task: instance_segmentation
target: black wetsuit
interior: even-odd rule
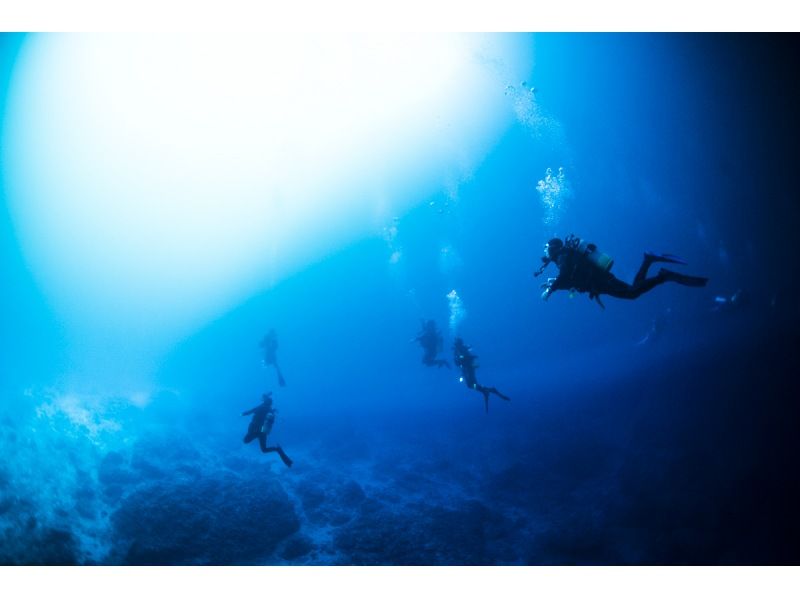
[[[248,427],[248,431],[243,440],[244,443],[249,443],[258,437],[260,448],[263,453],[273,452],[277,452],[287,466],[291,466],[292,462],[288,457],[280,446],[271,447],[267,446],[266,441],[274,423],[275,415],[275,411],[270,404],[262,403],[262,404],[250,410],[243,412],[243,415],[247,415],[254,414]]]
[[[454,346],[454,362],[462,373],[462,381],[470,388],[478,391],[482,393],[484,397],[486,411],[488,414],[488,403],[490,394],[495,394],[504,400],[510,401],[510,398],[499,392],[496,388],[484,386],[478,383],[475,372],[478,366],[476,365],[477,356],[471,353],[470,348],[463,343],[460,339],[456,339]]]
[[[451,368],[450,364],[444,359],[438,359],[437,354],[442,345],[442,338],[436,329],[435,325],[431,325],[425,324],[421,333],[415,340],[420,344],[424,351],[422,359],[423,364],[430,367],[435,366],[440,367],[445,366]]]
[[[260,344],[264,351],[264,356],[263,361],[266,366],[272,365],[275,368],[278,379],[279,386],[285,386],[285,381],[277,361],[276,352],[278,347],[278,343],[276,335],[274,332],[269,332],[262,340]]]
[[[569,290],[589,294],[589,299],[596,299],[601,306],[599,295],[604,294],[623,299],[635,299],[659,285],[669,281],[689,286],[704,286],[708,279],[680,274],[662,268],[656,276],[647,278],[648,268],[656,261],[671,261],[654,254],[646,254],[632,284],[627,283],[619,279],[610,272],[610,268],[604,269],[598,266],[586,254],[598,250],[594,244],[581,245],[568,239],[553,260],[559,269],[559,274],[549,285],[550,293],[559,290]]]

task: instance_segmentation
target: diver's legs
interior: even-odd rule
[[[494,387],[487,387],[480,385],[476,385],[475,388],[481,392],[484,396],[485,405],[486,413],[488,413],[488,403],[490,394],[495,394],[503,400],[510,401],[510,398],[506,396],[501,393]]]
[[[291,467],[293,463],[293,462],[284,451],[280,445],[279,444],[276,448],[276,449],[281,459],[287,467]]]
[[[277,452],[279,456],[283,462],[287,467],[292,467],[293,462],[283,450],[281,446],[279,445],[273,447],[264,447],[263,451],[264,453],[273,452]]]
[[[603,292],[615,298],[628,299],[635,299],[644,293],[667,281],[662,276],[657,276],[646,279],[635,285],[622,284],[625,286],[617,285]]]
[[[666,281],[671,281],[685,286],[698,287],[705,287],[709,279],[704,277],[699,277],[681,274],[667,269],[662,268],[659,272],[659,277],[662,277]]]
[[[604,293],[614,297],[626,299],[634,299],[651,290],[655,287],[668,281],[677,283],[685,286],[698,287],[704,287],[708,281],[708,278],[685,275],[662,268],[657,276],[645,279],[637,282],[633,285],[629,285],[613,277],[613,279],[608,281],[607,288],[602,291]]]
[[[260,433],[258,434],[259,444],[262,452],[264,453],[268,452],[268,447],[267,449],[266,443],[267,435],[264,433]]]
[[[511,400],[508,396],[504,395],[497,390],[496,388],[492,387],[486,389],[490,392],[495,394],[504,400],[509,401]]]
[[[651,266],[654,260],[652,254],[646,251],[644,255],[643,261],[635,277],[633,282],[633,286],[639,284],[645,280],[649,267]]]
[[[645,280],[648,269],[654,262],[661,262],[672,263],[685,265],[688,263],[680,257],[669,254],[661,254],[648,251],[645,252],[642,264],[634,279],[633,286],[639,284]]]
[[[604,281],[603,288],[599,292],[616,298],[627,299],[636,299],[642,294],[650,290],[656,286],[667,281],[661,274],[657,276],[635,282],[634,285],[630,285],[618,279],[609,273],[608,278]],[[643,266],[645,273],[647,268]]]
[[[283,379],[282,373],[277,362],[274,362],[274,367],[277,374],[278,382],[280,387],[285,387],[286,383],[284,377]]]
[[[243,442],[247,444],[253,440],[257,437],[257,433],[248,432],[243,439]]]

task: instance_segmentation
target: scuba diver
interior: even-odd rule
[[[456,366],[460,368],[462,375],[459,381],[465,383],[469,388],[477,390],[482,393],[484,397],[486,413],[488,414],[488,403],[490,394],[495,394],[504,400],[510,401],[510,398],[499,392],[496,388],[483,386],[478,383],[475,375],[475,371],[478,367],[476,361],[478,356],[471,353],[470,347],[466,345],[460,337],[457,337],[454,342],[454,361]]]
[[[710,311],[717,312],[736,312],[748,306],[750,302],[750,296],[748,292],[742,289],[738,289],[734,294],[729,297],[721,296],[716,296],[714,299],[714,304]]]
[[[440,367],[445,366],[449,369],[451,368],[450,364],[444,359],[437,359],[437,353],[442,350],[443,341],[442,337],[437,328],[434,320],[421,320],[421,333],[409,342],[418,342],[424,350],[422,359],[422,363],[427,366],[436,366]]]
[[[667,308],[665,312],[653,319],[650,328],[644,337],[635,344],[638,346],[650,345],[659,340],[665,330],[667,322],[670,317],[672,312],[671,308]]]
[[[545,246],[545,255],[542,259],[543,265],[533,276],[538,277],[550,263],[555,263],[559,270],[559,275],[541,286],[545,289],[541,298],[546,301],[555,290],[567,290],[580,293],[589,292],[589,299],[594,299],[603,308],[605,307],[600,299],[601,293],[623,299],[635,299],[644,293],[665,282],[672,282],[691,287],[702,287],[707,284],[708,278],[684,275],[662,267],[656,276],[647,278],[648,269],[655,262],[678,264],[687,264],[684,260],[674,255],[645,252],[643,261],[634,279],[633,284],[629,284],[616,278],[610,271],[614,260],[598,250],[596,245],[585,241],[573,235],[568,235],[564,241],[554,237]]]
[[[280,445],[273,447],[268,447],[266,443],[267,438],[273,427],[277,410],[273,408],[272,393],[268,392],[262,396],[262,404],[250,410],[243,412],[242,415],[245,416],[252,414],[253,416],[248,427],[248,431],[243,440],[246,444],[257,438],[258,438],[262,453],[277,452],[283,462],[287,467],[291,467],[293,463],[291,459],[285,453]]]
[[[276,354],[278,346],[277,336],[274,329],[270,329],[268,333],[263,338],[259,346],[263,348],[264,353],[263,362],[265,366],[274,366],[278,379],[278,383],[282,388],[286,384],[279,367],[277,363]]]

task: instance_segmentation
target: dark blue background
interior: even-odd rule
[[[532,37],[536,63],[531,78],[540,112],[557,125],[535,129],[519,121],[505,135],[453,198],[434,196],[400,218],[393,247],[379,236],[358,241],[243,304],[176,346],[157,370],[162,391],[147,408],[103,412],[121,428],[90,444],[59,424],[44,425],[38,401],[23,389],[51,385],[69,367],[60,330],[22,262],[6,212],[2,216],[1,388],[8,399],[1,443],[11,462],[0,466],[0,520],[3,524],[2,562],[442,564],[642,564],[798,563],[798,324],[798,126],[797,37],[784,35],[691,35],[538,34]],[[605,312],[585,297],[557,293],[545,304],[533,272],[549,235],[536,186],[547,168],[564,167],[571,191],[554,232],[584,236],[614,257],[616,276],[631,280],[646,249],[679,254],[690,262],[681,271],[711,277],[705,290],[665,285],[633,302],[607,299]],[[456,288],[468,312],[459,332],[481,358],[478,379],[512,396],[510,404],[493,400],[487,417],[479,395],[458,384],[455,372],[423,368],[419,347],[411,343],[422,318],[434,318],[447,330],[447,292]],[[274,435],[296,462],[291,470],[240,441],[247,423],[238,413],[255,405],[264,390],[274,390],[279,413]],[[258,341],[270,327],[278,330],[285,389],[259,363]],[[739,287],[751,293],[750,305],[737,312],[712,312],[715,295],[731,295]],[[448,272],[439,267],[440,249],[447,244],[457,252],[461,265]],[[669,308],[664,332],[651,343],[636,344]],[[3,37],[0,54],[6,71],[12,66],[16,37]],[[17,472],[57,472],[39,489]],[[395,247],[403,251],[399,264],[388,263]],[[452,334],[444,342],[449,359]]]

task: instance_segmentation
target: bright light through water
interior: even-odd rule
[[[385,223],[475,167],[514,117],[502,94],[507,84],[527,74],[531,59],[521,40],[511,36],[182,36],[36,35],[25,40],[11,80],[4,126],[4,178],[11,211],[28,264],[54,309],[60,314],[84,362],[110,344],[124,343],[130,355],[151,359],[194,330],[344,244],[379,231]]]

